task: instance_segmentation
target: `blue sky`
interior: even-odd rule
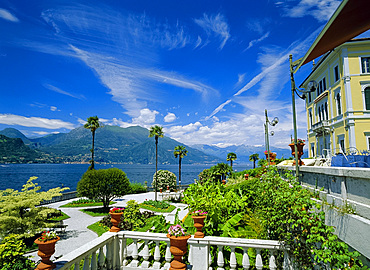
[[[0,110],[0,130],[9,127],[17,128],[29,137],[69,131],[84,124],[88,117],[97,115],[105,125],[117,125],[123,127],[138,125],[148,128],[156,124],[163,126],[166,135],[188,145],[199,144],[210,144],[225,146],[235,144],[264,145],[264,110],[268,109],[269,118],[279,117],[280,123],[273,128],[275,135],[270,139],[273,146],[284,147],[290,142],[292,131],[291,97],[289,73],[289,54],[293,54],[294,61],[303,56],[341,1],[335,0],[240,1],[234,0],[225,1],[121,0],[89,1],[19,0],[13,1],[1,0],[0,5],[0,79],[1,83]],[[303,102],[298,100],[297,105],[299,137],[306,138],[306,119]],[[296,75],[297,86],[308,75],[312,64],[306,64]]]

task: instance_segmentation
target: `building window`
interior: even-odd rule
[[[310,126],[312,129],[313,121],[312,116],[312,112],[310,110],[309,114]]]
[[[334,82],[337,82],[339,79],[339,67],[337,66],[335,67],[334,68]]]
[[[328,120],[329,119],[328,114],[328,106],[326,101],[325,104],[325,120]]]
[[[344,153],[345,151],[344,139],[340,139],[339,142],[341,151]]]
[[[319,122],[323,121],[322,120],[321,115],[321,108],[319,105],[318,112],[319,118]]]
[[[365,108],[366,110],[370,110],[370,87],[366,87],[364,93],[365,91]]]
[[[314,143],[311,143],[311,153],[312,157],[315,157],[315,154],[314,149],[315,151],[314,147]]]
[[[323,79],[319,81],[317,91],[317,96],[318,96],[326,90],[326,78],[324,77]]]
[[[338,116],[342,114],[341,109],[341,102],[340,95],[339,91],[336,95],[337,111]]]
[[[361,61],[362,73],[370,73],[370,65],[369,67],[370,61],[370,57],[364,57],[360,59],[362,60]]]
[[[308,95],[308,101],[310,104],[312,100],[311,97],[311,92],[309,92]]]

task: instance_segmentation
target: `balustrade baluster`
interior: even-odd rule
[[[283,269],[286,270],[293,270],[292,264],[290,260],[289,253],[288,255],[287,251],[284,251],[284,258]]]
[[[103,247],[100,247],[99,250],[98,263],[99,269],[103,269],[105,257],[104,259],[104,252]]]
[[[235,252],[235,247],[230,247],[231,251],[230,258],[230,269],[236,269],[237,264]]]
[[[256,266],[257,270],[262,270],[263,266],[262,258],[260,252],[261,250],[260,249],[256,249],[256,254],[257,252],[256,259]]]
[[[88,254],[84,259],[84,261],[83,270],[90,270],[90,262]]]
[[[128,239],[124,238],[122,240],[122,266],[126,266],[128,262],[127,259],[127,240]]]
[[[149,262],[148,260],[150,256],[149,254],[149,250],[148,241],[150,240],[144,240],[144,247],[142,253],[143,255],[142,256],[144,260],[141,265],[140,267],[143,268],[149,268]]]
[[[80,269],[79,265],[80,265],[81,260],[79,260],[75,262],[74,266],[74,270],[79,270]]]
[[[112,242],[110,242],[106,244],[106,259],[107,263],[106,267],[107,269],[111,269],[112,267],[112,257],[113,253],[112,246]]]
[[[91,263],[91,270],[97,270],[97,264],[96,255],[96,251],[94,251],[92,252]]]
[[[270,254],[269,265],[269,269],[272,270],[276,270],[277,268],[274,255],[273,254],[273,250],[270,250]]]
[[[138,267],[139,260],[138,262],[137,258],[138,260],[138,250],[137,241],[138,241],[137,239],[133,239],[133,245],[132,243],[133,247],[132,254],[133,259],[130,265],[132,267]]]
[[[243,248],[243,254],[242,265],[244,269],[248,270],[250,267],[250,263],[248,253],[248,248]]]
[[[218,245],[217,248],[218,246],[218,253],[217,262],[218,268],[216,269],[220,270],[224,270],[223,265],[224,267],[224,261],[223,250],[223,246]]]
[[[159,241],[155,241],[154,259],[155,261],[153,265],[153,269],[160,269],[160,261],[159,263],[160,257],[160,252]]]
[[[99,248],[98,263],[99,269],[102,269],[104,265],[104,260],[105,262],[103,247],[101,247]]]
[[[170,265],[170,264],[172,257],[170,250],[170,242],[167,242],[167,245],[165,254],[165,258],[166,262],[164,266],[164,269],[169,269]]]

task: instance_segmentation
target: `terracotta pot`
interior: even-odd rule
[[[55,243],[61,239],[58,236],[57,239],[51,240],[49,240],[45,242],[40,241],[37,239],[33,242],[38,245],[38,251],[37,255],[41,257],[41,261],[38,265],[36,269],[39,270],[48,270],[53,269],[57,266],[50,260],[50,258],[55,252]]]
[[[303,149],[303,148],[305,144],[303,143],[298,143],[297,146],[298,163],[299,166],[305,165],[303,161],[302,163],[301,156],[304,154]],[[295,149],[294,144],[289,144],[289,145],[291,148],[293,157],[295,157]],[[293,162],[293,165],[295,165],[295,159]]]
[[[206,217],[207,216],[191,216],[194,221],[194,226],[197,230],[198,231],[194,234],[194,238],[204,238],[204,232],[203,234],[202,229],[204,225],[204,221]]]
[[[276,153],[273,153],[271,151],[269,155],[266,153],[265,152],[266,158],[267,161],[268,159],[268,157],[270,157],[270,165],[275,165],[277,164],[273,161],[276,159]]]
[[[120,222],[121,217],[123,213],[124,212],[114,213],[110,212],[111,218],[112,226],[109,231],[112,232],[119,232],[120,230],[120,228],[118,226]]]
[[[186,236],[174,237],[176,236],[170,236],[168,233],[167,236],[170,240],[170,251],[171,253],[174,257],[173,261],[171,262],[169,270],[186,270],[186,266],[187,265],[183,263],[182,255],[183,257],[187,251],[187,241],[190,237],[190,235]]]

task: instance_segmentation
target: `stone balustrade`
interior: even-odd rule
[[[100,237],[65,255],[55,262],[57,270],[62,270],[77,269],[83,264],[83,270],[111,269],[115,270],[152,269],[169,269],[172,258],[170,251],[170,242],[164,233],[135,232],[131,231],[121,231],[117,233],[107,232]],[[277,268],[275,261],[275,257],[279,252],[284,254],[284,262],[283,269],[292,269],[289,258],[282,244],[277,241],[252,239],[232,238],[207,236],[204,238],[191,238],[188,240],[189,250],[187,259],[192,266],[192,270],[210,270],[211,260],[211,245],[216,255],[215,260],[218,270],[224,270],[226,260],[228,262],[230,269],[242,268],[247,269],[254,264],[258,270],[261,270],[265,264],[272,270]],[[238,264],[236,257],[236,247],[243,250],[242,264]],[[253,263],[248,255],[249,248],[255,248],[257,256]],[[261,254],[261,250],[268,250],[270,260],[263,262]],[[165,248],[164,257],[161,258],[160,247]],[[127,239],[132,239],[132,243],[127,246]],[[229,258],[225,258],[225,254],[229,254]]]

